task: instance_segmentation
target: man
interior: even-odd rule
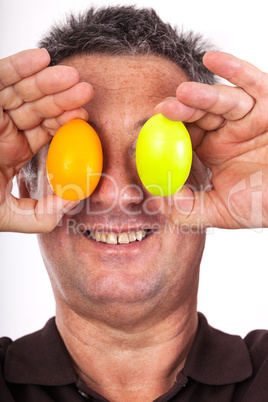
[[[159,20],[153,11],[119,7],[90,12],[76,19],[71,18],[67,25],[55,28],[41,44],[45,49],[30,50],[1,61],[1,170],[1,229],[10,231],[37,232],[42,255],[52,284],[56,302],[56,318],[49,321],[42,331],[13,342],[6,338],[1,340],[1,393],[3,401],[80,401],[87,399],[94,401],[266,401],[268,396],[267,376],[268,332],[253,332],[245,340],[213,330],[196,310],[199,267],[205,242],[204,228],[211,226],[230,228],[267,226],[267,110],[268,76],[251,65],[228,54],[212,52],[205,54],[197,37],[180,35]],[[135,163],[135,144],[142,125],[157,111],[171,119],[185,122],[190,132],[194,151],[192,171],[184,188],[173,197],[154,197],[144,189],[137,174]],[[88,199],[77,204],[62,200],[53,193],[47,181],[45,163],[49,140],[59,127],[73,118],[87,119],[98,132],[104,151],[103,175],[97,188]],[[247,185],[234,193],[235,186],[243,180],[261,182],[263,198],[262,209],[256,208]],[[21,200],[14,199],[9,193],[11,179],[18,174]],[[236,86],[214,85],[213,73],[228,80]],[[110,244],[111,236],[116,238],[116,244]]]

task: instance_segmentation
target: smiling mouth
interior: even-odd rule
[[[134,231],[118,233],[111,232],[105,233],[103,232],[86,230],[82,234],[89,239],[99,242],[108,244],[112,245],[121,244],[127,244],[135,242],[140,242],[142,241],[154,232],[152,229],[147,229],[143,230]]]

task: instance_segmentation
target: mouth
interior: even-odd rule
[[[118,233],[112,232],[93,231],[87,230],[83,231],[82,233],[87,239],[102,243],[105,243],[109,245],[114,245],[127,244],[136,242],[140,242],[142,241],[155,232],[151,229],[142,229],[142,230]]]

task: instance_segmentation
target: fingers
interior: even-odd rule
[[[206,112],[203,110],[198,110],[195,108],[178,101],[178,98],[169,98],[155,107],[154,113],[161,113],[167,118],[174,121],[181,121],[188,122],[195,121],[202,117]]]
[[[213,86],[205,84],[193,82],[184,82],[177,88],[177,99],[168,100],[161,105],[159,111],[159,104],[156,109],[172,120],[182,120],[186,122],[200,122],[202,128],[209,130],[219,128],[225,119],[232,121],[241,119],[249,113],[254,106],[255,102],[254,99],[241,89],[239,88],[222,85],[215,85]]]
[[[13,124],[8,131],[12,134],[15,128],[22,131],[31,129],[38,125],[45,119],[57,118],[66,111],[78,110],[93,97],[93,90],[89,83],[79,83],[79,74],[74,68],[67,66],[56,66],[46,68],[50,58],[46,50],[42,49],[33,49],[16,54],[0,61],[0,107],[5,111],[5,120],[3,124],[6,125],[10,119]]]
[[[79,109],[65,111],[65,112],[58,116],[46,119],[42,122],[42,128],[51,136],[53,136],[60,127],[66,123],[74,119],[81,119],[87,121],[88,119],[88,112],[83,108],[77,108]]]
[[[74,68],[66,66],[53,66],[45,69],[29,77],[25,78],[13,85],[7,87],[0,91],[0,106],[6,110],[12,110],[18,108],[25,102],[32,102],[45,96],[63,91],[75,85],[79,80],[79,76],[77,72]]]
[[[221,77],[226,79],[233,84],[241,88],[256,100],[267,97],[268,93],[268,78],[267,73],[262,72],[258,68],[247,62],[237,58],[230,54],[222,52],[207,52],[203,60],[205,66],[211,71]]]
[[[19,130],[28,130],[40,124],[44,119],[48,119],[59,116],[65,111],[67,111],[79,108],[88,102],[92,98],[94,94],[92,86],[87,83],[79,83],[66,90],[55,94],[46,96],[33,102],[24,103],[21,107],[7,112]]]
[[[0,90],[6,87],[14,84],[24,78],[32,75],[43,69],[48,65],[50,61],[50,57],[48,53],[45,49],[31,49],[16,54],[0,60]]]
[[[241,89],[224,85],[214,85],[214,86],[198,83],[182,83],[177,90],[177,97],[179,101],[186,105],[196,109],[205,111],[213,114],[222,116],[224,119],[234,121],[242,118],[249,113],[249,112],[253,107],[255,103],[254,99]],[[191,116],[191,119],[196,119],[195,114]]]
[[[178,88],[176,93],[177,97],[166,101],[156,107],[155,111],[162,114],[172,120],[181,120],[187,123],[194,123],[194,125],[190,125],[190,130],[197,126],[202,130],[209,132],[216,131],[226,125],[224,132],[231,142],[231,137],[236,141],[242,141],[249,140],[259,135],[268,130],[268,116],[266,112],[268,105],[268,75],[262,72],[251,64],[241,60],[229,54],[220,52],[208,52],[204,57],[204,65],[213,72],[236,86],[218,85],[211,86],[200,83],[186,82],[182,83]]]

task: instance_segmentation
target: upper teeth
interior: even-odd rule
[[[102,232],[94,231],[96,232],[86,232],[91,238],[99,242],[101,242],[109,244],[125,244],[136,241],[136,240],[140,241],[144,239],[149,231],[141,230],[138,231],[124,232],[117,234],[113,232],[106,233]]]

